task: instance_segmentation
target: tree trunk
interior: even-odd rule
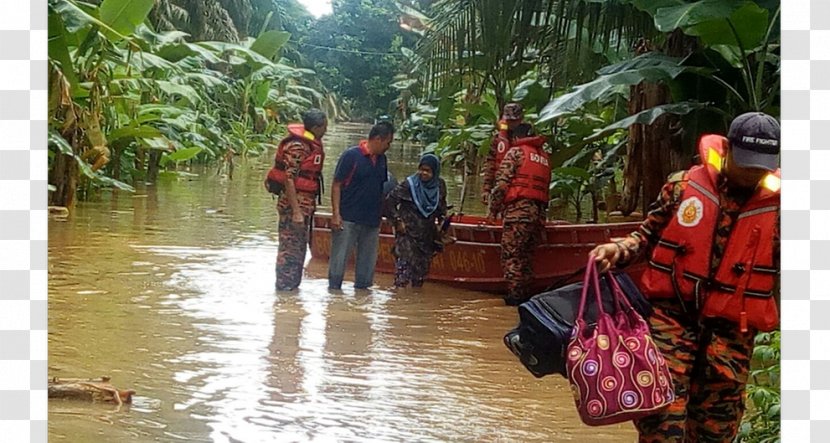
[[[121,180],[121,156],[124,149],[113,145],[112,149],[113,156],[112,157],[112,178],[117,180]]]
[[[591,190],[590,194],[592,205],[592,223],[599,223],[599,205],[596,190]]]
[[[663,115],[648,127],[638,124],[632,126],[629,131],[629,138],[623,176],[623,185],[620,208],[624,215],[629,215],[640,207],[644,215],[649,205],[658,195],[669,174],[686,166],[682,160],[688,157],[684,152],[678,127],[680,119],[673,115]],[[632,87],[628,107],[629,114],[632,115],[649,108],[671,102],[671,95],[667,85],[651,83],[642,83]],[[670,35],[662,52],[670,56],[682,57],[692,52],[696,45],[696,39],[686,36],[676,31]],[[649,42],[644,41],[639,44],[635,52],[639,55],[653,50]]]
[[[134,169],[137,171],[145,171],[146,153],[146,149],[137,146],[134,159]]]
[[[49,172],[48,182],[57,188],[49,194],[49,206],[62,206],[70,209],[74,207],[76,190],[78,184],[79,174],[78,166],[75,159],[67,155],[62,154],[58,152],[55,156],[52,169]]]
[[[152,150],[149,155],[149,158],[147,174],[147,181],[153,183],[157,181],[159,170],[159,164],[161,156],[161,152],[158,150]]]

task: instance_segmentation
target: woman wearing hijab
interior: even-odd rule
[[[421,287],[429,269],[432,258],[440,246],[438,224],[445,217],[447,209],[446,196],[446,184],[440,177],[440,160],[433,153],[423,154],[419,162],[418,171],[396,186],[387,197],[386,201],[389,219],[394,222],[396,238],[393,253],[396,259],[395,287],[406,287],[411,281],[412,287]]]

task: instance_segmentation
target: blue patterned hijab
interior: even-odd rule
[[[437,208],[439,203],[439,195],[440,191],[439,186],[440,162],[439,158],[433,154],[429,153],[422,155],[418,166],[425,165],[429,166],[433,172],[432,179],[426,182],[422,181],[419,173],[417,172],[407,177],[409,184],[413,201],[421,214],[425,217],[429,217]]]

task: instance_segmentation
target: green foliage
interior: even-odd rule
[[[429,65],[424,74],[431,93],[460,77],[463,86],[481,90],[491,87],[500,108],[505,103],[509,92],[527,71],[535,70],[550,83],[563,86],[586,80],[605,62],[625,56],[635,38],[653,36],[656,32],[644,13],[622,1],[601,1],[547,0],[541,1],[519,0],[443,0],[434,2],[426,11],[425,38],[419,42],[419,52]]]
[[[268,31],[259,35],[251,46],[251,49],[269,59],[273,59],[279,52],[283,45],[287,43],[290,38],[291,34],[287,32],[277,31]]]
[[[414,38],[410,35],[405,35],[398,25],[398,10],[393,0],[336,0],[332,3],[333,14],[322,17],[316,21],[306,36],[299,37],[299,47],[301,52],[318,74],[323,84],[349,104],[356,117],[371,120],[379,115],[394,114],[393,100],[398,96],[398,90],[391,86],[397,73],[402,70],[404,59],[400,51],[401,46],[412,45]]]
[[[146,177],[149,171],[159,167],[174,167],[182,163],[227,158],[228,154],[260,154],[277,134],[277,122],[298,117],[300,112],[321,96],[306,80],[313,72],[283,64],[278,54],[290,36],[283,31],[267,31],[255,39],[246,39],[239,43],[213,41],[187,42],[185,33],[178,31],[155,32],[144,24],[154,0],[106,0],[98,7],[69,0],[50,0],[49,7],[50,103],[50,168],[56,167],[55,155],[67,155],[74,158],[83,177],[82,187],[112,186],[130,191],[129,180]],[[57,183],[72,178],[61,175],[73,172],[56,172],[49,177]]]
[[[592,220],[598,221],[598,210],[597,206],[605,188],[615,176],[627,139],[623,131],[603,131],[614,119],[618,118],[621,111],[611,104],[603,107],[595,107],[580,114],[560,119],[552,140],[551,164],[562,166],[553,168],[550,186],[552,201],[552,205],[567,204],[574,210],[576,221],[582,221],[586,198],[591,197]]]
[[[616,131],[628,129],[631,125],[638,124],[649,125],[662,116],[668,114],[681,115],[685,115],[698,110],[704,109],[707,104],[692,102],[682,102],[656,106],[626,117],[603,128],[596,129],[591,135],[581,140],[578,144],[589,143],[606,137]]]
[[[98,10],[100,20],[122,35],[129,35],[133,33],[137,26],[143,22],[149,13],[154,4],[154,0],[104,0]]]
[[[452,155],[455,163],[486,152],[481,136],[488,123],[492,125],[504,103],[512,99],[522,102],[528,111],[525,118],[537,125],[537,132],[553,136],[553,165],[586,157],[586,151],[607,155],[632,125],[649,125],[668,113],[682,118],[680,152],[691,152],[698,133],[722,130],[732,116],[754,109],[778,116],[780,59],[779,2],[743,0],[626,0],[614,1],[548,0],[538,1],[444,0],[423,4],[410,1],[401,9],[410,23],[421,24],[415,31],[422,36],[414,51],[403,52],[407,62],[394,84],[401,92],[397,102],[410,112],[401,112],[406,131],[424,139],[436,126],[442,131],[434,148]],[[667,85],[673,101],[629,115],[625,105],[633,86],[646,82]],[[586,193],[598,193],[586,178],[569,168],[554,174],[554,195],[575,201]],[[474,106],[490,107],[494,115],[489,121],[469,120],[467,113]],[[578,165],[590,177],[608,176],[604,170],[589,170],[589,164]],[[664,48],[683,56],[671,57],[660,52]],[[628,51],[635,46],[641,55],[633,57]],[[454,123],[459,116],[464,118],[465,127]],[[671,42],[682,42],[683,48],[670,47]]]
[[[582,110],[586,104],[596,101],[604,102],[609,100],[612,95],[626,95],[628,91],[628,86],[636,85],[643,82],[657,82],[671,80],[686,72],[706,72],[706,69],[680,66],[680,60],[657,53],[650,52],[628,60],[610,65],[598,71],[599,76],[594,80],[576,87],[572,91],[562,95],[549,102],[541,111],[539,121],[542,122]]]
[[[744,417],[740,427],[736,442],[741,443],[769,443],[780,442],[781,423],[780,366],[781,351],[780,330],[769,333],[761,333],[756,336],[749,382],[747,388],[747,397],[749,401],[748,410]]]
[[[776,115],[780,72],[780,61],[774,51],[778,50],[780,43],[780,4],[745,0],[724,2],[716,0],[702,0],[673,6],[656,8],[649,11],[653,16],[656,27],[665,33],[679,28],[687,35],[699,38],[708,57],[717,57],[737,71],[743,83],[742,90],[730,81],[725,80],[723,74],[728,75],[727,69],[720,68],[723,73],[710,73],[706,76],[725,90],[725,96],[735,101],[734,105],[727,102],[722,109],[729,115],[751,110],[762,111]],[[721,60],[709,61],[717,68]]]
[[[58,133],[54,130],[50,129],[47,136],[47,139],[50,146],[56,147],[59,153],[73,158],[82,174],[88,179],[106,186],[111,186],[125,191],[134,192],[134,188],[131,186],[118,180],[112,179],[97,171],[94,171],[89,164],[78,155],[74,153],[72,146]]]

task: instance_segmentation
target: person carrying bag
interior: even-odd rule
[[[503,342],[530,373],[539,378],[552,374],[557,374],[567,378],[565,365],[566,357],[566,349],[571,337],[584,286],[581,282],[565,285],[560,284],[585,273],[584,267],[574,273],[566,276],[551,286],[552,290],[540,293],[518,306],[519,324],[505,334]],[[613,296],[613,288],[607,280],[614,279],[632,306],[646,319],[651,315],[651,307],[643,296],[630,276],[623,271],[611,271],[600,276],[601,294],[603,305],[607,311],[613,311],[615,304]],[[587,303],[584,318],[588,324],[595,323],[598,313],[593,303]]]
[[[566,361],[567,375],[580,417],[585,424],[593,426],[613,424],[643,417],[654,413],[674,401],[675,397],[673,384],[669,370],[661,352],[654,344],[647,323],[628,301],[615,279],[609,278],[616,310],[613,314],[606,312],[601,301],[599,276],[594,256],[590,256],[585,272],[580,304],[571,339],[567,347]],[[590,291],[595,299],[598,315],[596,323],[591,325],[585,320],[586,306]]]

